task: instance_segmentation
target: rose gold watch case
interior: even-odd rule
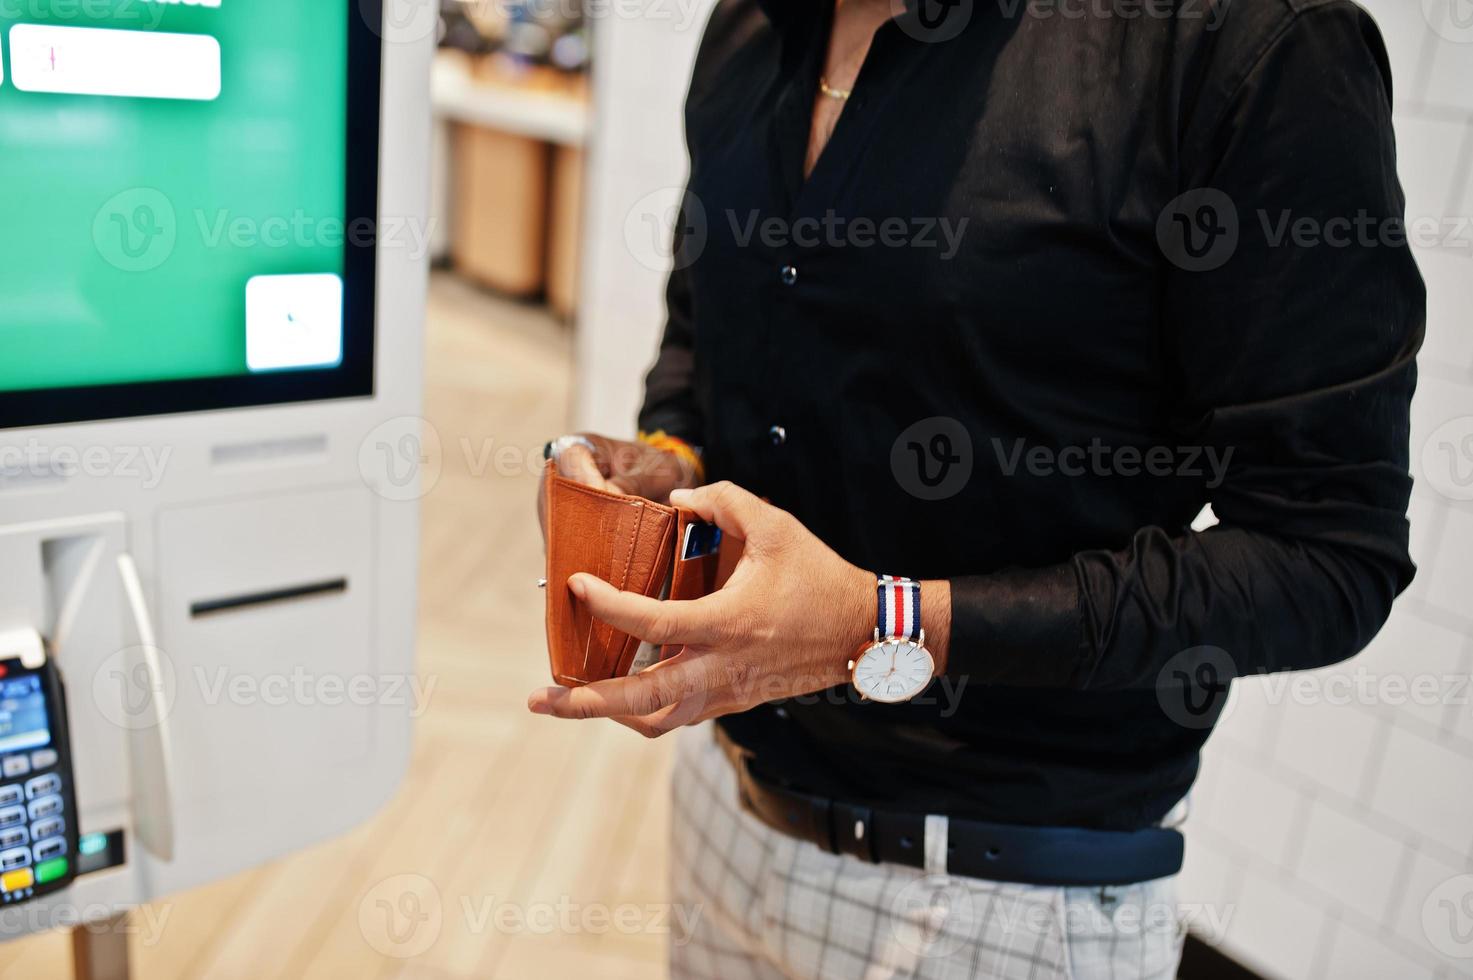
[[[913,641],[906,637],[880,637],[876,628],[874,640],[861,649],[847,664],[851,677],[851,684],[859,693],[862,700],[870,700],[879,703],[894,704],[905,703],[913,699],[926,689],[935,678],[935,657],[925,645],[925,630],[921,630],[919,640]],[[870,653],[887,644],[896,644],[914,647],[925,655],[928,668],[928,676],[926,681],[913,690],[901,697],[884,697],[867,695],[858,683],[857,672],[862,660]]]

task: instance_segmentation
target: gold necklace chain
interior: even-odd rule
[[[832,87],[828,84],[826,77],[821,76],[819,80],[819,84],[821,92],[824,96],[842,101],[848,101],[852,93],[852,90],[840,89]]]

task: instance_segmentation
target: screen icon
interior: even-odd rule
[[[251,372],[335,366],[341,362],[343,323],[343,281],[336,274],[256,275],[246,285],[246,319],[247,365]]]

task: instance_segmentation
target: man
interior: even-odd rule
[[[639,421],[655,443],[565,442],[559,467],[587,482],[685,504],[719,525],[745,549],[731,581],[702,601],[657,603],[582,575],[565,584],[600,620],[667,647],[668,659],[634,677],[533,694],[531,710],[568,718],[612,717],[650,735],[719,718],[716,738],[696,729],[676,764],[675,897],[705,907],[701,932],[671,955],[676,976],[1173,976],[1180,947],[1175,921],[1156,921],[1182,854],[1175,824],[1232,676],[1331,665],[1368,643],[1414,572],[1406,548],[1408,410],[1424,319],[1423,283],[1403,242],[1385,51],[1370,17],[1348,0],[919,6],[895,12],[885,0],[738,0],[719,4],[700,50],[686,110],[691,176],[666,331]],[[671,460],[697,446],[714,485],[691,490]],[[1209,503],[1218,524],[1189,526]],[[1308,234],[1352,225],[1375,234]]]

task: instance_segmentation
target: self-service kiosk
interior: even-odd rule
[[[384,11],[377,0],[96,0],[89,3],[0,5],[0,939],[108,914],[248,867],[341,832],[366,818],[395,791],[409,759],[415,591],[425,227],[432,3]]]

